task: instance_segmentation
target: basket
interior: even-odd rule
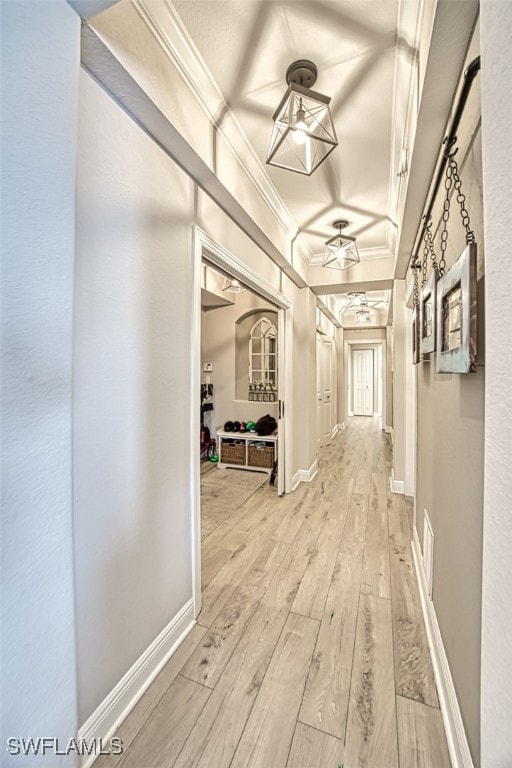
[[[272,445],[261,446],[253,445],[248,445],[248,466],[267,468],[272,469],[274,465],[274,446]]]
[[[241,465],[245,465],[245,444],[234,444],[221,441],[220,450],[221,455],[220,458],[221,463]]]

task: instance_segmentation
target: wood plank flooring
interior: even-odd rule
[[[261,474],[205,467],[202,475],[203,551],[203,607],[194,628],[116,733],[124,742],[124,756],[99,758],[94,768],[370,768],[451,768],[411,558],[412,507],[405,498],[391,493],[389,481],[393,450],[377,419],[355,417],[320,454],[317,477],[281,499]]]

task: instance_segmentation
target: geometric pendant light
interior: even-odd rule
[[[323,261],[321,266],[342,270],[346,269],[360,262],[360,258],[355,237],[351,237],[347,235],[343,235],[341,230],[348,226],[348,222],[344,220],[339,220],[334,222],[333,226],[338,229],[338,234],[330,239],[326,243],[326,249]]]
[[[344,308],[345,310],[352,308],[358,309],[359,308],[368,307],[368,300],[366,292],[351,292],[347,295],[348,301]]]
[[[330,98],[310,89],[316,81],[318,72],[315,64],[308,60],[299,60],[290,65],[286,73],[287,89],[273,117],[274,123],[266,163],[309,176],[338,144],[332,119],[329,108]]]
[[[371,318],[369,309],[361,309],[356,312],[355,320],[356,324],[360,325],[369,324],[371,323]]]
[[[224,281],[223,289],[222,290],[226,292],[230,292],[239,294],[248,290],[240,284],[238,280],[226,277]]]

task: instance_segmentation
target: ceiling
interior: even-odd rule
[[[398,0],[344,0],[340,2],[305,1],[277,2],[270,0],[174,0],[173,4],[195,46],[259,158],[265,163],[272,124],[272,116],[286,89],[285,73],[290,63],[303,58],[312,60],[318,67],[318,79],[313,89],[331,97],[331,108],[339,144],[325,162],[309,177],[271,166],[265,165],[266,172],[309,246],[311,257],[323,254],[325,241],[336,233],[331,224],[337,219],[348,219],[346,233],[357,237],[361,257],[390,254],[392,213],[398,180],[390,171],[392,167],[394,80],[397,34]]]

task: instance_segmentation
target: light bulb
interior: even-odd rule
[[[292,135],[293,140],[296,144],[301,145],[306,143],[307,137],[307,126],[305,122],[305,113],[303,109],[299,109],[297,113],[297,117]]]

